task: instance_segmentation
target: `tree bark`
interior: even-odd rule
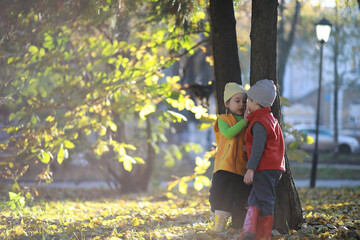
[[[224,86],[229,82],[236,82],[242,84],[241,79],[241,74],[237,43],[236,28],[236,22],[234,14],[233,0],[210,0],[210,13],[211,35],[211,40],[213,53],[214,63],[215,90],[215,94],[217,106],[217,113],[221,114],[225,112],[225,108],[223,98]]]
[[[272,79],[277,86],[276,66],[277,56],[276,50],[277,38],[277,10],[278,4],[277,0],[252,0],[252,9],[251,32],[250,36],[251,40],[250,80],[250,84],[253,85],[259,80],[264,79]],[[289,229],[297,229],[303,221],[301,205],[297,191],[292,176],[287,156],[285,153],[286,167],[286,171],[283,175],[281,180],[276,189],[276,197],[274,219],[274,228],[283,233],[287,233]],[[278,91],[276,99],[272,107],[272,111],[274,115],[280,122],[281,116],[280,100]]]
[[[153,147],[151,142],[152,134],[152,126],[151,119],[147,117],[146,122],[146,128],[147,144],[147,148],[146,161],[145,166],[139,166],[140,168],[140,173],[137,173],[137,182],[141,191],[148,191],[148,186],[152,175],[154,162],[155,158],[155,151]]]

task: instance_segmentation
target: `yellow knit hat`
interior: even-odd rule
[[[240,85],[234,82],[230,82],[225,85],[224,94],[224,103],[225,103],[234,95],[238,93],[247,93],[245,89]]]

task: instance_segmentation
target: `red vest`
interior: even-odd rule
[[[247,131],[245,136],[245,140],[247,148],[247,155],[249,159],[251,154],[253,138],[251,131],[252,127],[255,122],[261,123],[265,128],[267,133],[267,137],[264,149],[264,151],[257,168],[256,171],[267,170],[280,170],[285,172],[285,162],[284,155],[285,147],[282,132],[279,124],[277,120],[273,115],[270,108],[262,108],[255,111],[250,115],[248,117],[250,123],[248,126]]]

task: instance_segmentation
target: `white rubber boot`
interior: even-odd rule
[[[229,217],[230,217],[231,213],[229,212],[219,210],[215,210],[215,216],[214,227],[214,231],[220,232],[225,230],[226,225]]]

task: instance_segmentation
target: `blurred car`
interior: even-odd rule
[[[357,139],[353,137],[345,135],[338,134],[338,144],[335,143],[334,138],[333,132],[329,129],[319,125],[318,146],[318,151],[332,151],[336,149],[341,153],[345,153],[348,154],[353,153],[359,150],[359,143]],[[304,143],[299,146],[300,149],[308,151],[314,151],[315,145],[316,126],[302,125],[295,125],[294,128],[300,133],[307,136],[308,139],[312,139],[306,143]],[[290,134],[285,137],[285,142],[287,146],[296,140],[294,136]]]

